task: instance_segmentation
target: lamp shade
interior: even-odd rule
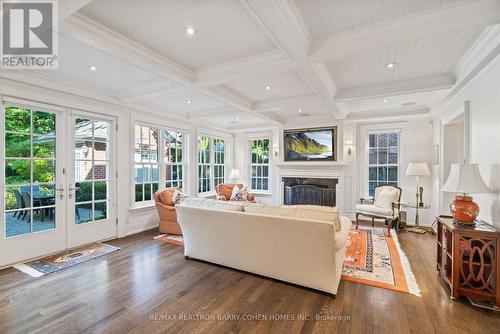
[[[478,164],[472,164],[458,163],[456,164],[452,164],[449,176],[442,189],[442,191],[446,192],[459,193],[478,194],[483,193],[489,193],[490,190],[482,178],[480,173]]]
[[[431,175],[427,165],[425,162],[410,162],[407,167],[406,176],[429,176]]]
[[[232,168],[230,176],[231,179],[235,179],[240,177],[240,173],[239,169],[233,168]]]

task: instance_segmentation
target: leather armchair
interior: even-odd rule
[[[236,184],[240,189],[244,187],[244,185],[242,184],[224,183],[216,186],[216,188],[215,188],[218,199],[227,201],[230,200],[233,189]],[[252,194],[248,193],[247,200],[249,202],[255,202],[255,196]]]
[[[175,190],[181,190],[178,188],[168,188],[163,190],[159,191],[154,194],[155,202],[158,214],[160,218],[159,226],[159,230],[161,233],[165,233],[178,235],[182,235],[182,231],[180,226],[177,221],[177,216],[176,211],[175,204],[172,199],[174,194]]]

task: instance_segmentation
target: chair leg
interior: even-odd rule
[[[392,219],[387,219],[386,222],[387,226],[388,236],[389,237],[391,236],[391,232],[390,234],[392,223]]]
[[[359,213],[356,213],[356,229],[358,229],[359,225]]]
[[[370,219],[372,220],[372,227],[374,227],[374,218]]]

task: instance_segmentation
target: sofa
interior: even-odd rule
[[[219,199],[228,201],[229,199],[230,201],[231,196],[234,186],[238,186],[239,189],[241,189],[245,186],[243,184],[225,183],[221,183],[223,184],[218,184],[215,188],[218,200]],[[247,201],[251,202],[255,202],[255,198],[253,194],[248,193],[247,197]]]
[[[315,206],[267,206],[262,204],[239,202],[227,202],[196,198],[188,198],[177,206],[178,219],[184,235],[184,254],[187,259],[193,258],[273,278],[336,295],[340,281],[348,236],[352,226],[350,219],[338,216],[335,209]]]
[[[173,234],[178,235],[182,235],[182,231],[180,226],[177,221],[177,216],[175,204],[173,197],[175,190],[180,191],[180,188],[169,188],[159,191],[154,194],[155,204],[160,219],[159,226],[159,231],[162,233]]]

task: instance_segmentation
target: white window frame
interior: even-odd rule
[[[189,139],[190,131],[186,129],[179,128],[160,125],[156,125],[146,122],[138,120],[133,120],[131,128],[131,151],[132,161],[130,177],[132,188],[130,200],[131,200],[131,210],[144,208],[148,208],[155,205],[154,204],[153,190],[151,200],[141,201],[135,201],[135,165],[141,163],[136,163],[135,158],[135,127],[138,126],[153,128],[159,131],[158,159],[158,163],[145,163],[148,164],[157,164],[159,169],[159,183],[158,190],[166,189],[166,166],[172,163],[164,161],[165,153],[165,144],[163,138],[163,131],[171,131],[179,133],[182,133],[184,140],[183,144],[182,163],[175,163],[182,166],[183,171],[182,188],[185,192],[187,188],[186,180],[189,178],[186,174],[188,170]]]
[[[210,195],[215,193],[215,168],[218,167],[223,166],[223,174],[222,183],[224,183],[227,178],[227,174],[228,140],[223,137],[219,137],[211,135],[203,134],[199,134],[197,138],[197,165],[196,174],[197,178],[196,187],[196,192],[200,195]],[[202,164],[200,161],[200,157],[199,146],[201,137],[207,137],[209,141],[209,163],[203,162]],[[207,191],[200,191],[200,167],[208,167],[210,171],[210,174],[208,178],[202,178],[209,181],[210,189]],[[215,140],[222,140],[224,143],[224,164],[220,164],[216,163],[215,154]],[[217,178],[220,180],[221,178]]]
[[[406,144],[406,135],[407,131],[405,123],[395,123],[387,125],[372,125],[361,127],[361,133],[363,137],[362,144],[363,142],[363,148],[361,151],[361,165],[362,167],[360,172],[361,188],[361,197],[368,198],[369,196],[369,155],[369,134],[396,132],[399,132],[398,171],[398,186],[404,190],[405,183],[405,178],[401,176],[402,166],[406,166],[406,153],[404,148]]]
[[[247,151],[246,153],[248,161],[248,186],[252,193],[261,193],[266,194],[272,191],[272,141],[270,136],[256,136],[247,138]],[[252,145],[252,141],[257,141],[260,140],[269,140],[269,159],[268,163],[252,163],[252,151],[251,153]],[[268,185],[267,189],[254,189],[252,186],[252,167],[259,167],[262,166],[268,166],[268,177],[261,177],[262,179],[267,178],[267,185]]]

